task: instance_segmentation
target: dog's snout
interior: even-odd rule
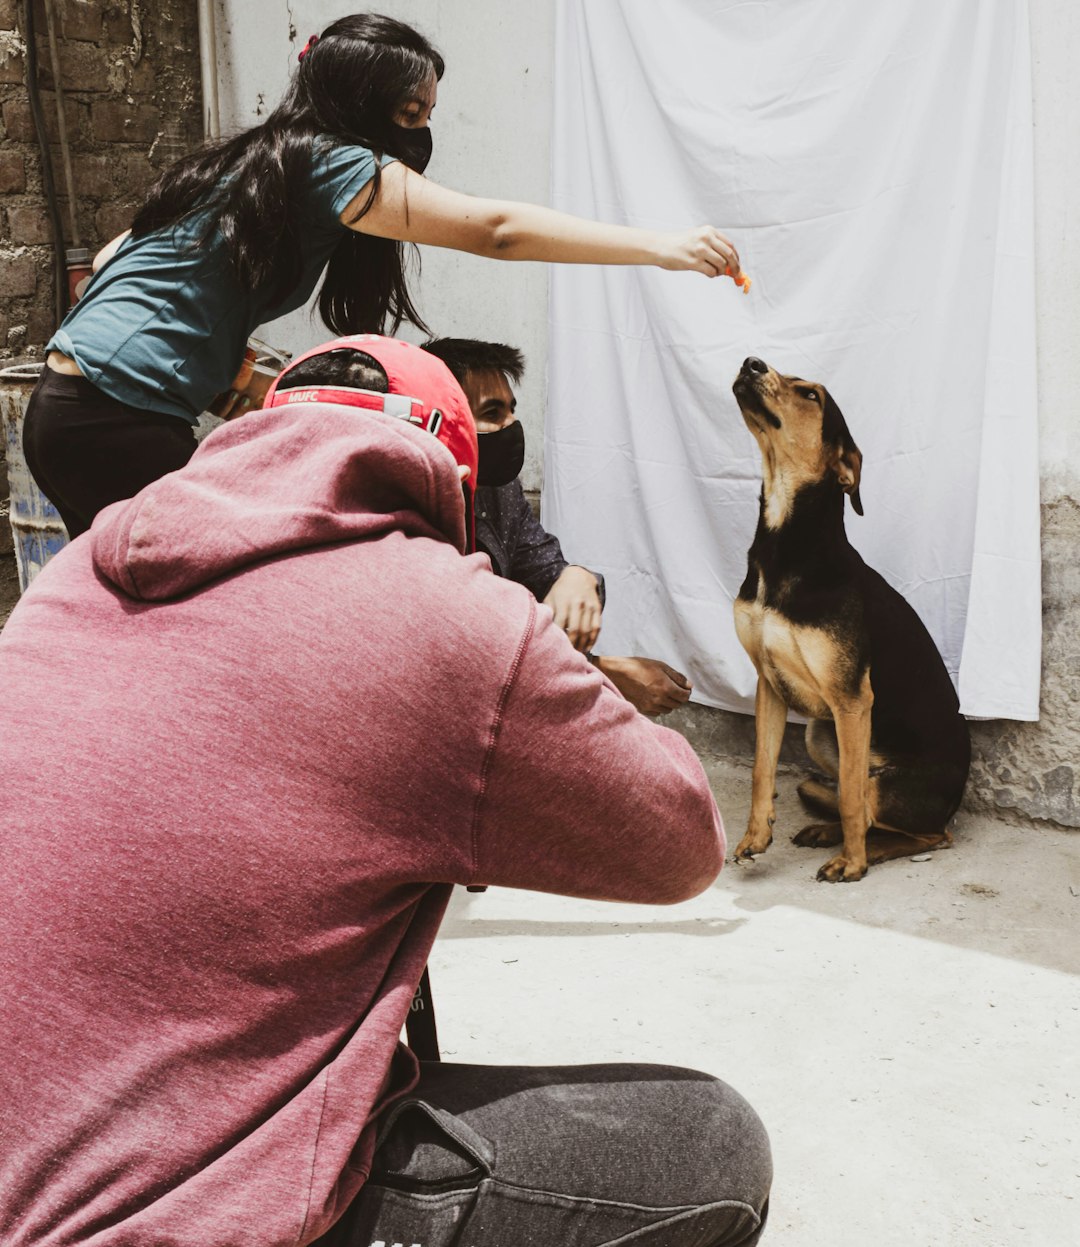
[[[759,358],[751,356],[745,359],[743,365],[743,371],[758,374],[764,374],[768,372],[769,368],[767,364]]]

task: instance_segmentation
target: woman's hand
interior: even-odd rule
[[[696,271],[711,277],[722,276],[728,269],[736,281],[741,273],[739,256],[732,242],[716,228],[711,226],[702,226],[690,231],[660,235],[662,240],[658,267],[674,271]]]

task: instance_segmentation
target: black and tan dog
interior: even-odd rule
[[[747,358],[732,388],[743,416],[763,455],[763,479],[758,528],[749,552],[749,569],[734,606],[737,632],[757,671],[756,742],[749,827],[736,851],[736,861],[763,853],[773,839],[775,772],[789,706],[809,719],[805,740],[811,757],[829,779],[804,781],[798,792],[811,811],[838,821],[804,827],[793,839],[802,846],[843,846],[818,872],[819,880],[860,880],[871,863],[951,844],[948,824],[961,801],[970,761],[970,736],[942,658],[916,612],[849,544],[844,529],[844,498],[862,515],[859,487],[862,459],[838,407],[822,385],[779,374],[758,358]]]

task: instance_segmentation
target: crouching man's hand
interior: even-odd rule
[[[687,701],[691,695],[692,687],[687,677],[661,661],[647,658],[596,656],[595,663],[630,703],[642,714],[654,717],[664,715]]]
[[[565,631],[574,648],[582,652],[588,651],[596,641],[600,628],[602,610],[596,577],[584,567],[570,565],[563,570],[543,600],[553,611],[556,624]]]

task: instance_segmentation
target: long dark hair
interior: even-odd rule
[[[132,226],[135,237],[166,227],[198,211],[208,213],[203,239],[219,229],[238,278],[248,289],[267,289],[272,303],[281,303],[297,286],[301,277],[301,198],[311,169],[313,143],[323,135],[336,142],[363,145],[377,154],[370,194],[353,220],[358,220],[369,209],[381,182],[378,155],[405,156],[401,134],[393,119],[403,103],[445,72],[443,57],[421,34],[401,22],[377,14],[354,14],[330,24],[304,54],[282,101],[261,125],[199,149],[168,168],[151,189]],[[337,335],[388,330],[393,334],[405,319],[427,332],[407,290],[404,243],[351,231],[346,232],[332,254],[318,300],[321,317]]]

